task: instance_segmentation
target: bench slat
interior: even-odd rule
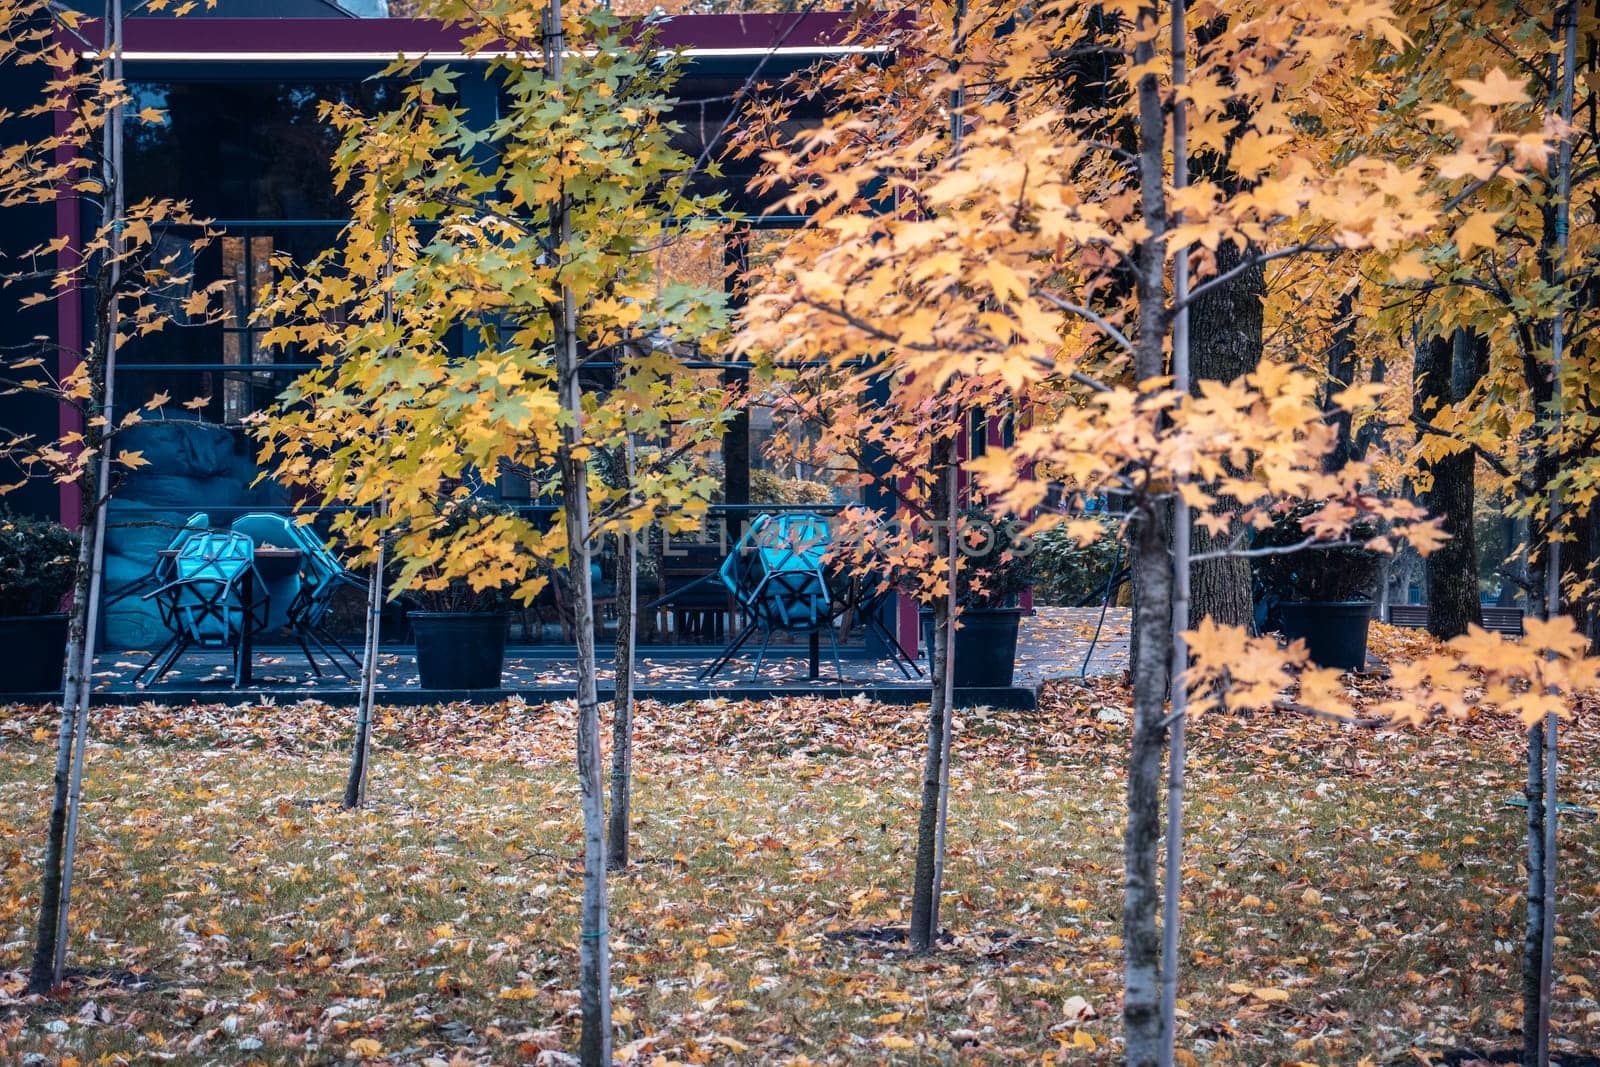
[[[1518,607],[1483,606],[1481,610],[1484,629],[1520,637],[1524,632],[1524,610]],[[1419,628],[1427,625],[1428,605],[1409,604],[1405,605],[1390,605],[1388,609],[1390,625]]]

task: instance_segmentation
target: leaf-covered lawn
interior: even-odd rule
[[[11,1062],[323,1062],[346,1059],[514,1064],[575,1043],[575,946],[580,846],[570,707],[421,708],[384,714],[368,811],[338,810],[349,712],[318,707],[127,708],[97,714],[75,909],[74,962],[91,970],[62,1001],[22,1002],[53,738],[47,712],[8,710],[0,731],[0,1060]],[[960,719],[945,923],[955,938],[927,960],[862,934],[904,922],[923,733],[919,710],[823,700],[644,707],[638,743],[636,867],[612,881],[618,1049],[633,1062],[828,1063],[1109,1062],[1117,1058],[1123,693],[1059,686],[1039,712],[967,712]],[[1520,850],[1519,734],[1487,723],[1385,733],[1304,719],[1212,720],[1192,729],[1183,1047],[1200,1062],[1418,1062],[1413,1051],[1510,1044],[1517,1022]],[[1565,820],[1556,1033],[1580,1044],[1600,1032],[1600,832],[1591,818]],[[1593,713],[1568,732],[1567,799],[1600,807]]]

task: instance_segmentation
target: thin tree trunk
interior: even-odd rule
[[[1133,669],[1134,723],[1128,770],[1123,933],[1125,958],[1124,1059],[1132,1067],[1149,1067],[1160,1062],[1165,1029],[1161,1007],[1157,872],[1161,832],[1163,760],[1167,733],[1164,717],[1172,655],[1172,603],[1171,526],[1161,517],[1161,503],[1146,500],[1133,523],[1134,626],[1139,638]],[[1141,32],[1133,60],[1147,71],[1138,81],[1141,215],[1149,234],[1135,250],[1138,329],[1134,358],[1136,380],[1142,385],[1165,375],[1166,340],[1170,325],[1165,289],[1165,247],[1168,219],[1164,192],[1166,121],[1160,86],[1149,66],[1154,58],[1154,36]],[[1140,29],[1153,28],[1158,12],[1148,6],[1139,13]]]
[[[346,810],[363,806],[366,798],[370,751],[371,726],[373,718],[383,596],[384,541],[380,539],[368,592],[363,655],[355,730],[350,766],[342,804]]]
[[[1527,740],[1525,797],[1527,802],[1526,840],[1527,870],[1526,906],[1527,912],[1522,959],[1523,1039],[1523,1063],[1528,1067],[1541,1063],[1538,1026],[1546,900],[1544,876],[1546,872],[1544,822],[1546,799],[1544,789],[1544,731],[1541,723],[1528,729]]]
[[[1158,907],[1157,859],[1161,836],[1162,764],[1167,732],[1163,723],[1172,645],[1170,634],[1172,579],[1169,526],[1147,512],[1135,522],[1134,581],[1139,589],[1133,624],[1144,632],[1137,661],[1133,665],[1134,699],[1134,728],[1127,775],[1127,821],[1124,844],[1125,1057],[1128,1064],[1143,1067],[1160,1063],[1164,1028],[1160,999],[1160,942],[1155,921]]]
[[[908,941],[913,952],[926,953],[937,943],[944,868],[953,725],[953,694],[954,648],[958,609],[957,460],[954,441],[943,437],[933,444],[930,457],[934,485],[928,513],[943,517],[942,559],[947,560],[947,596],[933,603],[933,646],[929,722],[921,807],[919,815],[916,863]],[[964,132],[964,84],[958,79],[949,94],[951,160],[960,157]],[[953,13],[954,46],[950,63],[952,76],[960,71],[965,0],[957,0]],[[960,411],[951,411],[952,422],[960,417]]]
[[[84,448],[99,449],[95,464],[83,474],[83,494],[79,520],[80,542],[66,652],[67,668],[57,737],[58,747],[44,862],[41,874],[40,909],[28,987],[32,993],[48,992],[63,981],[69,939],[73,869],[81,810],[82,777],[86,760],[94,650],[97,643],[106,527],[105,501],[111,486],[111,449],[108,437],[112,424],[117,345],[117,298],[121,283],[121,256],[124,246],[120,226],[123,208],[121,104],[108,108],[103,133],[102,182],[107,195],[103,226],[110,234],[107,260],[97,273],[96,334],[89,375],[101,421],[85,420]],[[120,0],[107,0],[102,78],[120,81],[122,74],[122,10]]]
[[[955,653],[959,606],[958,591],[958,555],[959,551],[957,465],[951,462],[946,471],[947,499],[945,518],[947,583],[945,637],[946,655],[937,681],[942,691],[943,725],[941,733],[940,770],[932,884],[930,896],[930,920],[928,924],[932,939],[936,941],[939,933],[945,862],[947,854],[947,836],[954,729],[954,687]]]
[[[1172,660],[1170,671],[1170,739],[1167,770],[1166,847],[1162,910],[1161,993],[1162,1040],[1159,1059],[1162,1067],[1172,1067],[1175,1059],[1181,918],[1184,794],[1185,790],[1187,685],[1184,676],[1190,662],[1184,631],[1189,624],[1191,589],[1191,515],[1189,506],[1177,492],[1173,503],[1171,636]],[[1191,353],[1190,312],[1185,306],[1189,293],[1188,249],[1180,246],[1173,251],[1173,299],[1175,308],[1171,329],[1173,387],[1181,398],[1191,389]],[[1187,107],[1180,101],[1172,107],[1173,188],[1180,191],[1188,185]],[[1177,0],[1171,9],[1172,85],[1182,88],[1186,80],[1187,54],[1186,0]],[[1250,586],[1246,568],[1242,590],[1248,606]],[[1182,223],[1181,213],[1174,215],[1174,225]]]
[[[368,593],[358,705],[350,768],[343,798],[343,807],[348,810],[363,806],[366,796],[370,758],[370,745],[380,644],[385,562],[385,538],[380,535]],[[392,228],[384,237],[385,258],[383,311],[385,323],[392,336],[394,329],[395,312],[392,290],[394,243]],[[384,503],[378,503],[379,515],[383,515]]]
[[[1355,292],[1347,292],[1340,297],[1331,342],[1327,354],[1327,383],[1323,393],[1323,409],[1327,420],[1336,430],[1336,446],[1323,458],[1323,470],[1331,474],[1345,467],[1354,455],[1357,446],[1352,434],[1353,421],[1351,412],[1335,404],[1332,398],[1354,382],[1356,366],[1355,323]]]
[[[84,653],[94,549],[92,536],[84,535],[80,539],[69,628],[66,679],[58,722],[56,763],[53,776],[53,792],[40,885],[40,904],[28,989],[33,994],[47,993],[59,983],[57,961],[65,955],[58,927],[63,926],[62,893],[67,818],[70,799],[70,784],[81,706],[77,699],[83,677],[89,673]],[[94,478],[87,477],[80,517],[80,531],[92,528],[92,510],[99,490]]]
[[[942,793],[948,779],[945,764],[951,715],[947,682],[953,651],[951,640],[951,599],[937,597],[932,604],[931,689],[917,838],[917,846],[908,941],[913,952],[926,953],[936,944],[938,915],[936,872],[943,865],[939,854]],[[929,499],[929,514],[948,515],[952,507],[951,478],[954,444],[942,437],[933,443],[931,460],[934,487]],[[946,523],[939,542],[941,559],[947,555],[956,531]]]
[[[584,433],[575,294],[564,281],[552,315],[559,407],[564,416],[557,453],[567,539],[568,565],[577,649],[577,766],[584,826],[584,882],[580,929],[580,1003],[582,1019],[580,1059],[584,1067],[611,1067],[608,905],[604,799],[598,706],[593,593],[590,569],[588,469],[582,453]],[[561,0],[551,0],[546,16],[545,61],[550,80],[559,86],[562,77],[564,42]],[[567,256],[571,242],[569,195],[563,189],[554,218],[557,256]]]
[[[625,606],[614,646],[615,688],[613,705],[609,835],[607,854],[609,870],[621,870],[629,865],[629,828],[631,813],[631,772],[634,706],[634,661],[637,633],[637,542],[633,530],[624,523],[618,530],[619,543],[617,585]],[[634,454],[632,438],[629,434],[624,443],[624,467],[630,496],[634,477]]]
[[[1529,797],[1529,919],[1524,958],[1524,1063],[1548,1067],[1555,931],[1558,822],[1558,720],[1554,714],[1546,715],[1542,737],[1537,726],[1530,730],[1529,759],[1529,785],[1540,779],[1539,793],[1543,809],[1536,823],[1533,797]],[[1563,129],[1558,153],[1557,188],[1554,209],[1554,254],[1543,257],[1542,269],[1554,284],[1565,289],[1568,280],[1565,263],[1568,251],[1572,169],[1572,124],[1577,58],[1579,0],[1567,0],[1552,25],[1562,44],[1559,106]],[[1560,486],[1553,476],[1563,456],[1547,461],[1552,477],[1543,483],[1549,492],[1545,568],[1544,617],[1548,622],[1562,611],[1561,521],[1563,502]],[[1563,309],[1558,305],[1550,325],[1551,359],[1550,394],[1555,429],[1546,456],[1560,448],[1563,407],[1562,380],[1566,326]],[[1538,890],[1537,908],[1534,897],[1535,882]]]

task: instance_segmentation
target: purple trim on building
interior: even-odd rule
[[[56,301],[58,351],[57,372],[63,380],[79,366],[84,346],[82,288],[74,284],[61,293]],[[75,270],[82,260],[83,236],[82,206],[79,192],[63,187],[55,203],[57,234],[67,236],[67,244],[57,255],[58,270],[64,273]],[[75,483],[64,483],[59,486],[60,522],[75,530],[79,525],[82,509],[82,489]],[[58,407],[58,429],[61,435],[83,432],[84,424],[82,411],[67,404]],[[70,110],[59,109],[54,112],[54,133],[59,137],[66,135],[73,116]],[[71,145],[63,144],[56,148],[55,159],[58,164],[70,164],[78,155]]]

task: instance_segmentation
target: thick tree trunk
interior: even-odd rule
[[[949,637],[950,611],[948,599],[940,597],[932,602],[933,629],[930,662],[930,698],[908,941],[913,952],[929,952],[938,939],[937,873],[942,869],[940,823],[945,804],[943,792],[949,776],[944,762],[949,749],[950,709],[947,702],[946,678],[951,652]],[[929,514],[944,515],[950,511],[951,500],[949,491],[953,444],[943,437],[933,443],[931,468],[934,487],[929,499]],[[941,560],[947,552],[947,540],[955,532],[946,525],[939,538]]]
[[[1246,271],[1226,286],[1204,293],[1190,308],[1190,369],[1196,393],[1203,380],[1231,381],[1255,369],[1261,357],[1263,340],[1264,271],[1259,267]],[[1253,620],[1252,570],[1247,559],[1207,559],[1191,565],[1191,584],[1188,617],[1191,624],[1208,617],[1224,625],[1251,627]],[[1238,534],[1235,528],[1216,535],[1203,526],[1195,526],[1190,541],[1196,554],[1221,549]],[[1233,245],[1218,246],[1217,269],[1219,273],[1236,267],[1243,253]]]
[[[1477,588],[1477,558],[1474,517],[1476,456],[1470,449],[1462,449],[1427,466],[1433,482],[1421,499],[1429,513],[1441,518],[1449,539],[1424,560],[1429,611],[1428,630],[1443,640],[1465,633],[1469,625],[1483,624]],[[1466,398],[1481,372],[1482,343],[1460,331],[1453,337],[1431,337],[1417,346],[1414,380],[1414,412],[1418,417],[1431,419],[1439,409]]]

